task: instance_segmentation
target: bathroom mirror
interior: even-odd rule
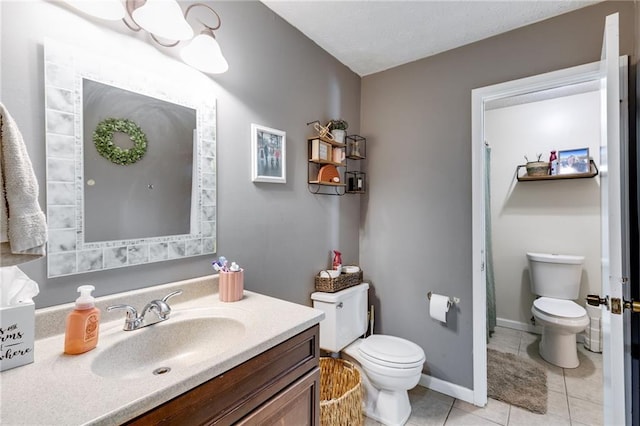
[[[215,97],[205,91],[190,91],[183,86],[169,83],[154,75],[52,40],[45,40],[45,118],[47,154],[48,277],[55,277],[214,253],[216,249],[216,112]],[[93,140],[96,132],[124,150],[136,148],[143,153],[142,157],[113,155],[115,148],[99,149]],[[126,131],[120,129],[124,122],[129,123]]]

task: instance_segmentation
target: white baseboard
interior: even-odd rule
[[[540,326],[536,326],[529,324],[497,317],[496,321],[496,325],[502,327],[538,334],[542,334],[542,329]],[[577,343],[583,343],[585,339],[584,332],[582,332],[577,334]]]
[[[427,388],[464,401],[474,405],[474,394],[473,390],[424,374],[422,374],[418,384]]]
[[[499,326],[516,330],[529,332],[531,333],[542,334],[542,330],[540,326],[535,326],[531,324],[521,322],[502,318],[496,318],[496,325]]]

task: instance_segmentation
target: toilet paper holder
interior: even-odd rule
[[[449,297],[448,304],[447,303],[448,307],[449,308],[454,305],[459,303],[460,301],[460,299],[456,297]],[[432,294],[431,290],[427,295],[427,296],[430,301]]]

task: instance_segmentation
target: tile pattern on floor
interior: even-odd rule
[[[520,426],[532,425],[559,426],[603,426],[603,398],[602,355],[585,350],[582,344],[578,344],[579,367],[575,369],[565,369],[551,365],[542,359],[538,353],[539,335],[497,326],[496,331],[486,347],[500,351],[512,353],[535,361],[546,369],[548,390],[547,414],[543,415],[536,414],[494,399],[489,399],[487,406],[481,408],[420,386],[408,391],[413,411],[406,425],[413,426],[481,426],[485,425]],[[366,419],[365,426],[379,426],[378,422]]]

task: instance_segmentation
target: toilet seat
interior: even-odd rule
[[[536,310],[544,314],[562,318],[581,318],[587,314],[586,310],[581,306],[570,300],[557,299],[545,297],[540,297],[533,302],[533,305]]]
[[[425,359],[425,354],[421,347],[414,343],[398,337],[383,335],[372,335],[363,340],[358,349],[361,356],[368,361],[374,364],[381,366],[399,369],[411,369],[423,366]]]

